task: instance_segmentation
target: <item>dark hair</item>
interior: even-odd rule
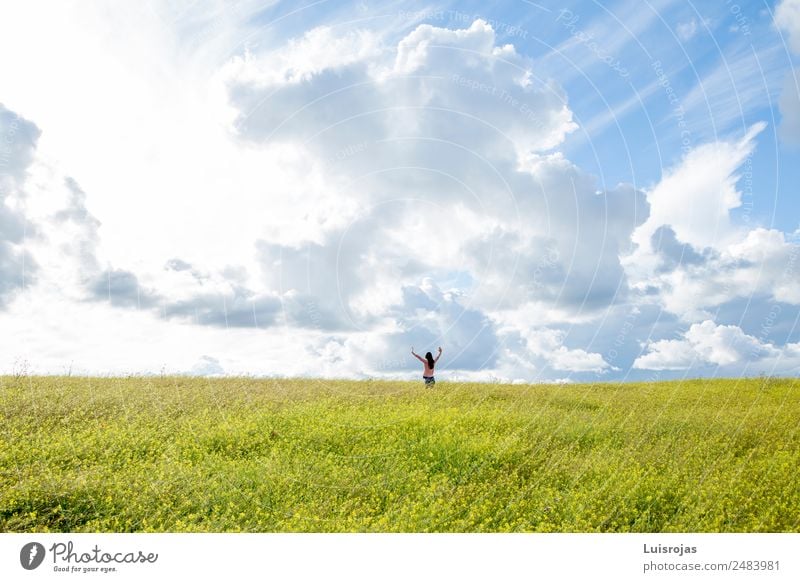
[[[432,355],[431,352],[427,352],[425,356],[426,359],[430,368],[433,369],[435,363]]]

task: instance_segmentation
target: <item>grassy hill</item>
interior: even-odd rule
[[[718,532],[800,531],[800,379],[699,380],[645,384],[545,385],[523,386],[438,383],[432,391],[417,382],[163,378],[0,377],[0,531],[524,531],[617,532],[699,531]]]

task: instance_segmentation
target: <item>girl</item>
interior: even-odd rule
[[[430,352],[427,352],[424,359],[414,352],[413,346],[411,346],[411,354],[423,363],[423,377],[426,386],[431,386],[435,385],[434,370],[435,363],[438,361],[442,353],[442,348],[438,346],[438,353],[435,359]]]

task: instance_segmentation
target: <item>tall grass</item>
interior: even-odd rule
[[[420,383],[376,381],[209,379],[180,377],[95,378],[0,376],[0,531],[321,531],[443,531],[650,532],[683,531],[726,532],[800,531],[800,381],[793,379],[700,380],[644,384],[544,385],[521,386],[439,383],[430,391]]]

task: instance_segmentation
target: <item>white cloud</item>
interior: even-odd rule
[[[678,36],[681,40],[685,42],[689,40],[694,37],[697,32],[698,28],[697,20],[693,18],[687,21],[679,23],[676,27],[676,32]]]
[[[531,367],[530,372],[547,367],[553,370],[564,372],[583,372],[604,373],[608,371],[617,369],[604,360],[601,354],[587,351],[580,348],[570,348],[564,345],[565,333],[559,329],[541,328],[532,328],[524,323],[524,320],[518,320],[515,324],[507,321],[505,326],[501,328],[500,332],[511,338],[519,335],[523,349],[518,353],[511,352],[506,354],[507,359],[515,359],[520,358],[528,363]],[[514,362],[519,366],[520,362]]]
[[[563,381],[566,374],[607,374],[619,369],[586,328],[604,323],[614,307],[651,301],[677,313],[698,305],[693,321],[724,299],[766,289],[780,301],[800,302],[787,265],[796,249],[777,230],[736,228],[728,215],[740,202],[735,176],[752,152],[760,124],[741,139],[700,146],[646,195],[627,184],[599,191],[596,180],[556,150],[576,127],[565,92],[516,47],[500,43],[493,28],[481,19],[457,29],[423,25],[400,34],[366,28],[364,23],[301,30],[288,39],[263,30],[239,46],[247,28],[248,5],[240,13],[215,4],[211,12],[190,7],[176,19],[169,6],[155,3],[152,11],[129,5],[109,16],[89,2],[59,5],[40,31],[62,50],[44,50],[28,32],[38,26],[40,5],[20,5],[14,27],[0,39],[0,52],[26,55],[2,64],[10,106],[43,128],[40,141],[26,145],[14,192],[0,208],[6,243],[22,216],[43,234],[24,245],[39,266],[36,284],[9,299],[0,313],[0,369],[19,356],[33,360],[37,371],[61,371],[66,362],[93,373],[168,370],[201,373],[416,377],[408,349],[446,348],[439,372],[454,378]],[[725,349],[735,332],[703,329],[672,344],[657,344],[644,358],[674,366],[690,357],[722,363],[741,353]],[[642,13],[635,19],[644,27],[654,16]],[[631,42],[619,36],[614,47]]]
[[[795,282],[800,256],[800,245],[787,240],[783,232],[758,226],[749,229],[732,221],[730,212],[741,205],[742,187],[752,188],[752,157],[756,136],[764,127],[758,123],[741,140],[719,142],[703,145],[689,153],[680,163],[665,172],[663,179],[647,192],[650,214],[647,220],[633,232],[632,240],[637,248],[622,258],[629,284],[642,294],[642,301],[654,303],[688,323],[699,322],[713,317],[713,310],[738,298],[752,300],[757,297],[795,305],[800,304],[800,293]],[[663,359],[686,363],[689,353],[684,344],[666,340],[656,345],[652,353],[641,362],[658,362]]]
[[[753,151],[755,137],[764,125],[758,124],[750,129],[745,137],[735,142],[718,142],[701,146],[689,154],[675,167],[667,171],[661,181],[646,193],[650,208],[650,216],[631,236],[637,248],[621,259],[631,284],[661,303],[667,310],[691,321],[708,318],[708,310],[736,297],[750,297],[757,293],[765,294],[779,301],[797,303],[800,299],[793,283],[794,264],[800,247],[787,241],[780,231],[758,227],[749,230],[731,222],[730,211],[741,205],[741,193],[736,187],[741,175],[752,173],[749,158]]]
[[[208,376],[225,376],[225,371],[218,359],[207,355],[202,355],[194,366],[189,371],[189,375]]]
[[[741,195],[735,186],[738,179],[736,171],[754,151],[756,137],[765,127],[765,123],[757,123],[752,126],[742,138],[736,141],[721,141],[704,144],[689,152],[677,166],[667,171],[658,184],[646,194],[651,211],[648,220],[634,231],[632,238],[641,250],[637,255],[637,261],[652,247],[650,239],[657,228],[663,225],[670,225],[680,240],[698,248],[723,246],[730,241],[735,232],[730,219],[730,210],[741,206]]]
[[[800,54],[800,0],[782,0],[775,10],[775,23],[781,29],[787,32],[791,49],[796,53]]]
[[[35,282],[38,269],[38,265],[27,248],[28,239],[42,236],[26,209],[27,202],[24,187],[28,179],[30,169],[40,132],[36,125],[0,104],[0,309],[4,308],[14,296]]]
[[[786,76],[779,100],[779,107],[781,114],[780,136],[786,142],[792,144],[800,143],[800,70],[794,68]],[[775,11],[775,22],[777,26],[788,34],[791,50],[796,54],[800,54],[800,0],[783,0],[777,7]]]
[[[424,69],[429,69],[433,63],[435,68],[448,69],[452,68],[456,70],[466,68],[486,67],[492,64],[486,60],[486,55],[516,57],[516,53],[511,45],[495,47],[495,30],[483,20],[475,20],[468,29],[454,30],[426,25],[420,25],[398,43],[396,56],[393,69],[395,73],[404,74],[416,73]],[[468,67],[463,67],[466,60]]]
[[[517,54],[512,45],[496,46],[494,29],[479,19],[468,28],[457,30],[421,25],[395,44],[374,46],[375,40],[370,36],[369,50],[363,49],[360,35],[331,36],[329,31],[312,35],[326,38],[324,45],[345,45],[343,60],[329,58],[313,68],[305,67],[287,83],[282,65],[273,65],[274,61],[307,62],[308,42],[297,42],[267,54],[236,57],[226,67],[222,77],[229,86],[233,102],[240,112],[237,125],[241,135],[262,143],[269,141],[286,142],[302,137],[313,153],[329,158],[349,147],[382,139],[420,135],[466,145],[470,150],[491,157],[510,140],[519,155],[557,147],[576,126],[566,102],[566,96],[557,84],[540,79],[533,83],[529,60]]]
[[[376,314],[397,300],[401,285],[410,283],[427,269],[458,271],[471,280],[470,299],[481,309],[516,306],[540,294],[595,309],[598,303],[608,303],[621,288],[617,248],[626,245],[632,228],[643,218],[643,199],[633,189],[623,186],[598,196],[594,180],[557,153],[539,152],[559,144],[574,126],[562,92],[552,82],[532,82],[528,63],[509,46],[496,47],[494,30],[478,20],[467,28],[456,31],[421,25],[398,42],[395,59],[382,66],[354,62],[332,74],[320,69],[294,87],[265,78],[229,76],[235,103],[243,109],[237,126],[242,135],[257,143],[292,143],[302,138],[310,158],[351,151],[352,155],[339,156],[330,171],[356,177],[355,183],[336,192],[337,199],[355,200],[358,212],[345,229],[332,231],[311,254],[329,257],[303,281],[316,290],[330,287],[330,280],[337,280],[338,298],[346,311]],[[289,248],[264,241],[273,253],[308,257],[308,247]],[[298,288],[298,278],[284,271],[279,280]],[[554,249],[559,258],[546,257],[541,247]],[[352,269],[354,254],[363,271]],[[282,272],[298,262],[291,260],[281,266]],[[340,272],[324,272],[335,264]],[[562,280],[568,267],[570,282]],[[252,60],[273,58],[253,55]]]
[[[219,70],[241,39],[240,22],[227,19],[233,12],[222,15],[211,33],[183,29],[196,13],[213,14],[208,5],[189,12],[174,23],[164,19],[161,4],[120,7],[109,13],[100,2],[65,2],[53,7],[32,1],[4,11],[3,22],[15,22],[0,38],[0,51],[25,57],[3,60],[4,97],[7,106],[45,127],[37,150],[54,172],[74,177],[86,193],[88,206],[102,224],[97,252],[100,260],[131,268],[158,265],[175,256],[221,268],[235,255],[238,262],[254,267],[252,242],[271,228],[286,225],[280,211],[298,206],[285,196],[269,196],[273,191],[290,192],[299,185],[315,193],[307,163],[286,146],[278,152],[255,151],[237,142],[230,129],[231,112]],[[36,30],[49,42],[39,42],[29,31]],[[46,98],[58,87],[59,99]],[[311,204],[314,196],[305,196],[303,204]],[[50,16],[41,20],[42,9]]]
[[[787,75],[779,100],[779,107],[781,115],[781,121],[779,129],[781,138],[784,142],[795,145],[800,144],[800,69],[794,69]]]
[[[302,83],[327,70],[340,70],[353,64],[372,60],[380,55],[382,48],[380,41],[376,34],[368,30],[352,30],[339,36],[332,27],[321,26],[306,32],[301,38],[290,40],[284,47],[260,56],[253,56],[249,51],[241,56],[234,56],[225,66],[222,74],[228,81],[235,80],[240,83],[264,87]]]
[[[106,304],[91,311],[131,310],[127,324],[145,329],[146,313],[162,315],[156,326],[178,320],[222,327],[283,325],[321,331],[364,325],[396,330],[384,338],[390,349],[409,343],[397,326],[412,325],[425,337],[448,334],[450,361],[463,367],[491,364],[496,343],[484,313],[461,306],[456,296],[442,295],[438,319],[406,309],[404,296],[421,274],[465,264],[458,258],[464,238],[477,232],[459,230],[469,223],[479,232],[486,228],[475,207],[457,208],[463,192],[443,190],[450,200],[437,201],[417,191],[409,199],[382,200],[371,193],[385,191],[395,178],[379,174],[347,189],[362,156],[338,135],[326,142],[328,150],[306,146],[296,127],[278,143],[243,144],[214,124],[229,119],[227,107],[156,93],[138,105],[159,104],[152,111],[159,129],[148,137],[149,123],[114,128],[131,139],[110,158],[102,116],[110,107],[136,103],[141,95],[134,90],[128,99],[116,90],[137,86],[153,91],[164,85],[139,65],[161,52],[163,68],[176,67],[177,91],[193,91],[199,79],[181,71],[175,55],[141,13],[131,20],[156,41],[140,55],[121,45],[102,46],[96,21],[81,22],[82,42],[58,56],[96,65],[109,53],[128,62],[114,73],[125,77],[114,87],[101,87],[97,96],[103,101],[90,116],[93,94],[84,103],[69,93],[58,103],[36,101],[36,83],[22,84],[15,98],[42,115],[52,138],[40,152],[36,213],[54,227],[53,234],[35,248],[49,275],[27,300],[43,300],[58,288],[63,301],[95,300]],[[521,58],[508,46],[469,58],[471,73],[498,86],[549,118],[541,127],[519,127],[517,108],[496,108],[497,99],[473,94],[448,77],[443,79],[443,91],[416,102],[475,114],[501,112],[488,126],[476,117],[474,127],[493,135],[488,153],[512,163],[517,151],[557,144],[572,126],[562,95],[552,86],[536,89],[527,86]],[[358,32],[337,37],[320,28],[266,56],[235,59],[221,73],[192,69],[191,74],[228,84],[234,104],[240,87],[253,91],[278,84],[300,86],[306,98],[314,93],[313,83],[332,72],[377,85],[393,59],[382,59],[372,34]],[[378,131],[385,123],[357,125],[351,135],[371,145],[406,127],[389,115],[389,131]],[[398,102],[394,91],[380,89],[354,109],[356,113]],[[493,44],[492,28],[479,23],[454,36],[469,48],[475,35]],[[67,134],[77,135],[67,120],[85,116],[82,147],[61,145]],[[378,162],[401,162],[400,152],[422,160],[419,149],[399,145]],[[449,175],[432,167],[432,177],[458,184],[464,158],[455,159],[457,171]],[[446,64],[433,56],[438,50],[431,46],[430,59],[416,62],[430,73]],[[303,127],[318,131],[343,111],[332,108],[333,118],[316,117]],[[238,124],[243,138],[261,122],[251,115]],[[423,112],[436,130],[445,138],[451,126]],[[469,132],[449,135],[465,145],[480,144]],[[132,166],[148,170],[120,182],[118,176]],[[292,96],[281,115],[287,120],[299,103]],[[65,23],[75,25],[85,13],[66,13]],[[405,42],[410,51],[426,42],[412,37]],[[459,228],[440,226],[461,213]],[[338,365],[324,365],[317,370],[340,374]],[[497,124],[520,141],[508,143]],[[221,354],[220,346],[205,345],[206,353]],[[24,317],[24,304],[7,317]],[[190,119],[206,107],[214,116],[206,116]],[[75,182],[61,168],[75,169]],[[145,360],[131,353],[132,366]],[[393,315],[375,318],[383,307]],[[430,30],[431,35],[448,35],[447,31]],[[75,116],[58,107],[74,107]],[[189,212],[190,220],[175,221]],[[120,366],[106,360],[110,370]],[[328,61],[316,59],[324,51]]]
[[[639,369],[664,370],[680,370],[690,368],[697,358],[697,354],[690,343],[682,340],[659,340],[648,344],[647,348],[650,352],[637,358],[634,362],[633,367]]]
[[[711,19],[705,18],[697,19],[693,17],[688,20],[678,23],[676,27],[676,33],[680,40],[687,42],[696,36],[702,27],[708,30],[710,30],[714,25]]]
[[[611,367],[603,358],[601,354],[597,353],[590,353],[582,349],[569,349],[563,346],[559,346],[553,353],[550,359],[554,369],[565,371],[578,372],[604,372],[610,369],[617,369]]]
[[[756,228],[742,233],[739,240],[695,263],[687,261],[678,263],[675,267],[649,277],[645,285],[659,290],[658,299],[667,311],[679,315],[687,321],[695,321],[709,317],[709,310],[719,306],[735,298],[769,297],[776,301],[800,305],[800,293],[795,282],[800,256],[800,246],[786,241],[783,233],[773,229]]]
[[[760,359],[776,353],[775,349],[767,344],[762,345],[756,338],[745,334],[741,329],[733,325],[716,325],[711,321],[707,320],[699,324],[693,324],[685,335],[686,339],[703,360],[718,365],[726,365],[750,359]]]
[[[782,348],[761,341],[755,337],[744,333],[737,325],[718,325],[709,319],[700,323],[695,323],[684,333],[682,338],[650,342],[646,348],[649,352],[636,359],[632,367],[640,369],[669,370],[689,369],[694,363],[708,364],[741,370],[751,367],[751,371],[766,371],[770,373],[790,373],[800,368],[800,343],[788,344]]]

